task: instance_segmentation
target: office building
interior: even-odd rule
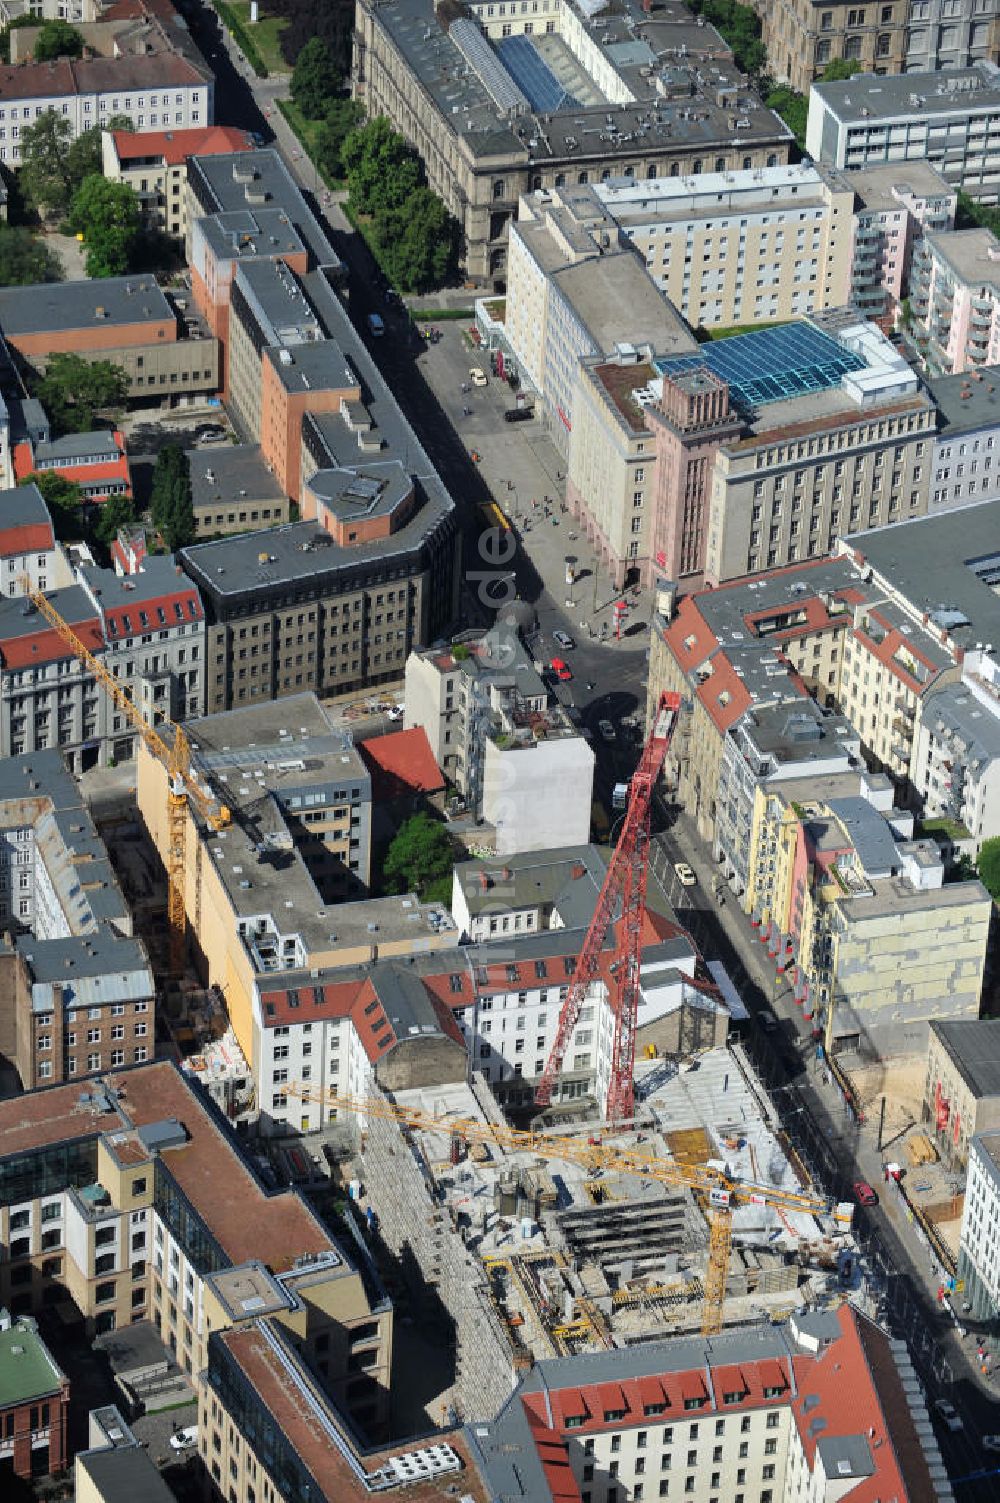
[[[102,135],[103,173],[108,180],[127,183],[137,194],[145,225],[149,228],[183,240],[188,230],[187,168],[190,157],[253,151],[254,143],[249,133],[232,127],[207,125],[203,127],[139,131],[109,130]]]
[[[966,68],[979,59],[995,59],[1000,42],[995,11],[990,0],[898,0],[860,7],[848,5],[845,0],[781,0],[762,13],[762,37],[774,77],[806,95],[830,63],[842,59],[859,63],[862,71],[878,77]]]
[[[896,76],[860,75],[842,81],[815,84],[810,90],[805,149],[814,160],[849,170],[924,159],[940,171],[950,186],[986,203],[996,203],[1000,194],[1000,70],[993,61],[981,60],[969,66],[951,67],[947,72],[917,71]],[[996,26],[996,17],[990,14],[981,23]]]
[[[34,373],[43,374],[52,355],[71,352],[85,359],[107,360],[122,367],[129,378],[129,396],[159,396],[170,405],[195,393],[216,392],[219,387],[219,345],[202,324],[187,316],[181,321],[175,306],[151,276],[141,276],[51,283],[0,289],[0,328],[6,340]]]
[[[976,1135],[1000,1130],[1000,1019],[977,1019],[957,1022],[932,1020],[930,1025],[921,1118],[929,1127],[941,1157],[952,1168],[963,1171],[968,1163],[971,1141]]]
[[[900,1503],[945,1503],[952,1495],[922,1399],[911,1399],[915,1378],[905,1347],[846,1303],[836,1310],[793,1315],[785,1326],[734,1329],[714,1338],[681,1337],[632,1348],[535,1364],[494,1419],[468,1427],[474,1456],[494,1497],[518,1489],[540,1503],[559,1498],[588,1497],[598,1503],[679,1495],[704,1503],[715,1496],[737,1503],[790,1503],[795,1497],[892,1497]]]
[[[596,185],[592,193],[645,261],[649,274],[691,326],[709,329],[762,321],[762,308],[766,304],[768,318],[785,320],[849,302],[854,188],[842,174],[808,164],[785,165],[650,180],[615,179]]]
[[[198,539],[202,539],[280,526],[289,522],[291,517],[291,502],[264,461],[258,445],[220,443],[187,451]]]
[[[67,1425],[71,1386],[39,1335],[35,1321],[23,1319],[12,1321],[6,1310],[0,1314],[0,1432],[5,1458],[10,1457],[14,1476],[24,1482],[61,1473],[68,1466]]]
[[[1000,363],[1000,242],[989,230],[979,228],[925,236],[914,259],[910,304],[912,323],[907,335],[932,375],[969,373]]]
[[[665,576],[688,590],[826,554],[838,536],[860,527],[922,515],[926,509],[934,410],[911,369],[876,327],[847,310],[710,342],[693,354],[642,359],[635,351],[582,364],[567,476],[567,500],[617,585]]]
[[[541,679],[515,628],[500,624],[477,641],[455,648],[412,652],[406,662],[405,727],[423,727],[437,764],[453,783],[466,806],[495,830],[496,850],[502,854],[585,842],[589,839],[594,761],[593,751]]]
[[[618,347],[641,347],[660,353],[688,352],[697,345],[673,306],[661,294],[590,186],[571,188],[539,190],[522,197],[509,230],[507,291],[504,334],[520,375],[539,394],[555,444],[565,458],[570,443],[579,363],[583,357],[607,358]]]
[[[970,370],[967,374],[937,377],[926,383],[937,410],[937,429],[933,449],[931,485],[928,513],[1000,498],[1000,364]]]
[[[652,14],[631,0],[614,16],[579,9],[572,0],[542,0],[539,11],[504,14],[484,1],[440,25],[428,0],[410,0],[388,7],[361,0],[357,7],[351,91],[372,117],[382,115],[414,145],[426,165],[429,184],[462,225],[466,274],[480,284],[502,288],[507,277],[507,231],[519,200],[524,193],[627,176],[653,178],[781,165],[788,159],[791,133],[762,103],[733,65],[731,52],[713,27],[678,6]]]
[[[25,1091],[152,1058],[155,1036],[155,987],[143,941],[133,935],[131,915],[105,847],[58,752],[44,751],[0,762],[0,829],[3,839],[0,867],[0,922],[10,938],[0,953],[0,988],[3,998],[2,1051],[16,1068]]]

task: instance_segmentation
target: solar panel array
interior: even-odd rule
[[[536,112],[550,113],[564,107],[573,107],[578,102],[567,93],[534,46],[530,38],[525,36],[513,36],[499,41],[498,51],[505,66]]]
[[[529,102],[476,24],[464,17],[452,22],[448,34],[473,69],[499,109],[507,113],[522,113],[530,108]]]
[[[737,408],[750,409],[799,395],[829,389],[839,384],[843,375],[864,368],[865,360],[825,333],[806,323],[793,323],[705,343],[696,354],[667,357],[654,361],[657,370],[665,376],[706,366],[729,385],[732,401]]]

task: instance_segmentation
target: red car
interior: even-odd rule
[[[562,659],[556,657],[551,660],[551,670],[561,682],[566,682],[571,681],[573,676],[571,670],[566,662]]]
[[[863,1206],[873,1206],[878,1204],[878,1197],[875,1191],[869,1183],[863,1180],[856,1182],[853,1186],[854,1195],[859,1203]]]

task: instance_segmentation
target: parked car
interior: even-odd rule
[[[394,722],[401,720],[404,715],[404,707],[397,705],[392,705],[385,712],[386,717],[389,721]]]
[[[982,1437],[982,1445],[985,1450],[992,1453],[1000,1453],[1000,1434],[989,1434]]]
[[[469,371],[469,378],[473,385],[480,388],[488,386],[488,378],[485,372],[479,367],[472,367]]]
[[[774,1016],[769,1012],[762,1012],[756,1016],[758,1024],[765,1034],[771,1034],[777,1030],[777,1022]]]
[[[565,650],[572,650],[575,646],[575,642],[572,636],[564,630],[555,630],[552,634],[555,642]]]
[[[678,879],[682,885],[687,888],[692,887],[697,884],[697,877],[690,865],[684,862],[676,862],[674,865],[674,871]]]
[[[934,1402],[934,1408],[938,1415],[949,1431],[958,1432],[963,1429],[963,1422],[955,1407],[949,1400],[939,1399]]]
[[[172,1449],[179,1452],[187,1450],[197,1445],[198,1437],[198,1425],[191,1425],[178,1430],[170,1436],[169,1443]]]
[[[862,1206],[875,1206],[878,1202],[878,1195],[870,1184],[864,1180],[860,1180],[853,1185],[854,1196]]]
[[[367,317],[367,322],[370,333],[374,337],[383,337],[385,330],[385,326],[384,321],[378,313],[371,312]]]
[[[613,742],[616,738],[616,734],[615,729],[612,723],[605,719],[601,719],[598,724],[598,729],[603,739],[607,742]]]
[[[533,417],[533,409],[526,406],[521,406],[505,410],[503,415],[506,422],[513,423],[524,421]]]
[[[561,682],[568,682],[572,680],[572,672],[567,663],[562,658],[554,657],[551,661],[551,670]]]

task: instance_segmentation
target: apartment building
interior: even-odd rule
[[[678,1337],[632,1349],[535,1364],[494,1419],[469,1427],[474,1456],[495,1497],[519,1485],[539,1503],[569,1494],[590,1503],[673,1496],[674,1491],[699,1503],[718,1497],[737,1503],[788,1503],[795,1497],[817,1500],[835,1491],[848,1498],[871,1487],[874,1495],[909,1500],[951,1498],[922,1402],[914,1410],[909,1397],[913,1371],[903,1347],[846,1303],[834,1312],[797,1313],[782,1327],[733,1329],[720,1338]]]
[[[913,321],[907,335],[931,374],[960,374],[1000,363],[1000,241],[986,228],[925,235],[914,259],[910,305]]]
[[[805,95],[831,62],[842,59],[859,63],[864,73],[882,76],[968,67],[980,59],[995,59],[998,41],[995,12],[990,0],[894,0],[882,4],[849,5],[838,0],[779,0],[779,4],[761,9],[762,37],[774,76]]]
[[[953,230],[958,196],[937,168],[920,159],[843,173],[843,177],[855,193],[854,238],[849,292],[845,300],[889,334],[905,317],[904,300],[909,296],[915,256],[925,231]]]
[[[24,595],[24,580],[28,580],[32,588],[43,591],[65,587],[72,583],[71,567],[61,547],[57,544],[50,514],[38,486],[31,483],[0,491],[0,589],[5,596]]]
[[[650,180],[615,179],[595,185],[593,193],[625,238],[638,250],[652,278],[689,324],[709,329],[761,321],[761,301],[767,301],[767,317],[784,320],[850,302],[850,276],[855,187],[841,174],[823,167],[772,163],[749,170],[712,172],[697,161],[688,176]]]
[[[208,450],[204,447],[186,451],[189,465],[197,539],[203,539],[282,525],[291,521],[291,502],[264,461],[259,446],[219,443]]]
[[[57,471],[62,479],[78,484],[85,504],[101,504],[113,495],[132,497],[132,483],[124,436],[120,430],[72,434],[39,442],[26,438],[14,446],[14,472],[19,483],[31,474]]]
[[[1000,1133],[987,1131],[973,1136],[969,1154],[960,1236],[957,1275],[963,1282],[963,1302],[970,1305],[970,1318],[994,1327],[1000,1313],[1000,1266],[995,1256],[998,1218],[1000,1214]]]
[[[616,582],[672,578],[686,590],[826,554],[838,536],[856,528],[923,515],[927,507],[934,408],[911,369],[875,326],[846,310],[710,342],[693,354],[644,359],[635,351],[601,362],[583,361],[567,475],[567,500]]]
[[[564,458],[567,454],[574,420],[574,401],[580,360],[587,357],[605,358],[619,347],[646,347],[666,354],[696,349],[696,343],[674,307],[660,294],[633,250],[622,239],[616,224],[589,185],[569,188],[538,190],[521,198],[509,234],[505,337],[519,370],[541,398],[553,439]]]
[[[0,327],[6,340],[34,373],[43,374],[52,355],[71,352],[85,359],[110,361],[122,367],[129,377],[129,396],[159,396],[172,406],[181,398],[200,392],[215,393],[219,387],[219,345],[204,327],[179,319],[177,309],[152,278],[141,276],[0,288]]]
[[[72,59],[63,58],[51,63],[22,62],[0,68],[0,161],[14,169],[21,163],[20,122],[34,121],[49,110],[68,120],[74,137],[95,126],[105,127],[112,116],[127,114],[139,126],[186,128],[211,125],[214,117],[214,78],[209,69],[175,53]]]
[[[939,414],[933,451],[931,489],[927,513],[998,499],[1000,495],[1000,364],[972,369],[966,374],[937,377],[925,383]]]
[[[514,627],[500,623],[478,640],[450,649],[415,651],[406,659],[405,726],[424,729],[435,759],[468,807],[495,829],[498,854],[585,843],[589,839],[594,765],[593,751],[542,680]]]
[[[379,899],[355,896],[369,872],[370,778],[362,759],[329,722],[312,695],[303,695],[194,722],[190,727],[194,756],[214,791],[235,812],[227,827],[214,832],[189,808],[186,839],[185,907],[194,962],[208,985],[220,985],[240,1050],[256,1072],[264,1053],[255,1031],[266,1023],[266,1010],[260,999],[273,974],[356,966],[455,946],[458,933],[448,911],[439,904],[420,902],[412,895]],[[137,778],[139,807],[160,857],[165,861],[169,847],[167,772],[154,757],[141,752]]]
[[[12,1320],[6,1310],[0,1316],[0,1429],[5,1457],[9,1457],[14,1477],[28,1483],[35,1479],[59,1474],[66,1469],[68,1459],[67,1436],[70,1385],[38,1333],[37,1323],[29,1319]]]
[[[108,180],[127,183],[137,194],[145,225],[149,228],[183,240],[188,232],[187,168],[190,157],[253,151],[254,142],[249,133],[232,127],[208,125],[194,128],[138,131],[110,130],[102,134],[103,173]]]
[[[351,91],[373,117],[382,115],[414,145],[426,165],[429,183],[462,225],[467,276],[484,285],[502,289],[507,278],[508,226],[524,193],[627,176],[651,179],[707,170],[722,172],[787,162],[791,133],[761,102],[734,66],[728,46],[710,25],[679,8],[653,15],[631,0],[615,15],[593,15],[568,0],[539,0],[539,10],[505,10],[480,0],[466,14],[439,25],[427,0],[387,7],[365,1],[357,6]]]
[[[83,1092],[76,1084],[30,1094],[0,1107],[0,1233],[10,1252],[0,1271],[0,1300],[16,1314],[72,1303],[91,1334],[150,1319],[182,1369],[194,1378],[205,1366],[210,1334],[251,1322],[258,1313],[280,1324],[312,1370],[314,1390],[375,1440],[386,1424],[392,1344],[392,1310],[361,1237],[336,1243],[295,1192],[266,1193],[222,1118],[206,1104],[197,1086],[171,1064],[152,1064],[96,1077]]]
[[[956,1170],[964,1170],[968,1162],[972,1140],[976,1135],[1000,1129],[1000,1028],[996,1019],[978,1019],[955,1022],[932,1020],[930,1025],[921,1119],[928,1125],[943,1161]]]
[[[0,957],[0,989],[3,997],[2,1050],[16,1067],[25,1091],[152,1058],[155,1034],[155,986],[144,943],[132,934],[132,918],[105,847],[59,752],[45,751],[0,762],[0,922],[11,938]]]
[[[884,813],[831,778],[832,789],[815,779],[807,789],[797,782],[772,784],[751,845],[751,881],[747,896],[753,919],[780,971],[791,971],[796,1000],[823,1035],[828,1054],[848,1049],[868,1060],[925,1057],[930,1018],[965,1019],[978,1017],[993,903],[979,881],[943,882],[944,866],[935,841],[913,838],[914,818],[897,809]]]
[[[996,203],[1000,194],[1000,71],[993,60],[981,60],[969,66],[957,66],[940,73],[932,67],[895,76],[860,75],[845,81],[814,84],[810,90],[805,149],[814,160],[850,170],[923,159],[939,170],[951,187],[985,203]],[[997,20],[988,1],[980,25],[996,28]]]

